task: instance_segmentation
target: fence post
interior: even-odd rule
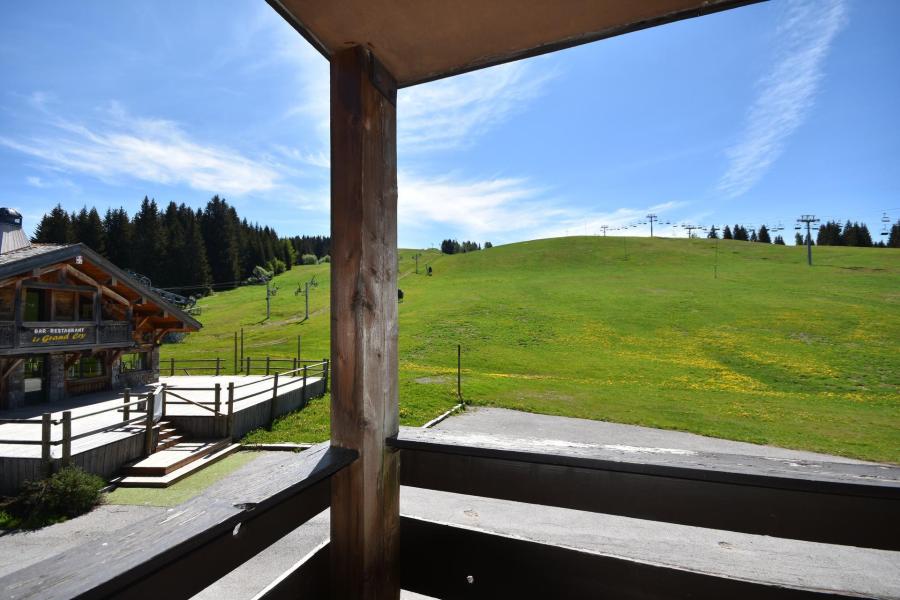
[[[251,365],[251,357],[247,356],[246,359],[246,375],[250,375]]]
[[[62,423],[63,427],[62,452],[62,465],[65,467],[71,465],[71,439],[72,435],[71,422],[71,412],[66,410],[63,414],[63,419]]]
[[[461,384],[461,346],[459,343],[457,349],[458,349],[457,356],[458,360],[457,363],[457,391],[458,401],[462,403]]]
[[[268,376],[270,375],[270,356],[266,356],[266,370],[265,375]]]
[[[52,470],[51,453],[51,442],[52,428],[51,413],[43,413],[42,416],[41,458],[43,471],[45,476],[49,476]]]
[[[324,365],[323,371],[324,375],[324,393],[327,394],[328,392],[329,373],[330,367],[330,360],[326,358],[327,359],[323,359]]]
[[[307,400],[307,377],[308,365],[304,364],[303,369],[302,391],[301,398],[301,407],[305,407]]]
[[[221,360],[219,356],[217,356],[216,359],[216,368],[215,375],[218,377],[220,374],[220,360]]]
[[[229,382],[228,387],[228,408],[227,406],[228,413],[226,425],[227,432],[227,437],[233,441],[234,425],[234,382]]]
[[[153,392],[147,393],[146,406],[147,410],[145,424],[144,455],[146,457],[153,453],[152,436],[153,423],[154,405],[155,401]]]
[[[268,429],[271,430],[272,426],[277,415],[276,412],[276,405],[278,386],[278,382],[279,374],[276,372],[274,376],[273,391],[270,408],[270,413]]]
[[[175,370],[175,360],[173,356],[171,359],[170,357],[170,376],[174,376]]]
[[[238,370],[238,334],[236,330],[234,333],[234,341],[233,364],[233,374],[237,376]]]
[[[217,382],[214,387],[214,406],[215,412],[214,421],[215,435],[219,435],[221,420],[221,384]]]
[[[298,359],[294,357],[293,362],[293,366],[292,371],[293,369],[292,377],[297,377],[298,363]]]
[[[130,388],[125,388],[123,398],[124,402],[123,413],[123,422],[127,422],[130,418]]]

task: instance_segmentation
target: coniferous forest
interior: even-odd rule
[[[79,212],[68,213],[60,204],[45,215],[35,229],[32,241],[39,243],[68,243],[81,242],[102,255],[118,266],[148,277],[154,286],[186,294],[200,294],[212,289],[230,289],[250,277],[257,266],[277,274],[299,263],[303,255],[313,255],[320,260],[330,253],[330,238],[326,236],[279,237],[274,229],[241,219],[235,208],[218,196],[214,196],[202,210],[171,202],[164,208],[145,196],[137,213],[130,217],[123,208],[108,209],[102,218],[96,208],[83,207]]]

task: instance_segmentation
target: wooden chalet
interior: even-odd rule
[[[590,552],[400,515],[401,485],[751,534],[885,550],[900,550],[900,484],[877,466],[784,463],[714,455],[627,457],[562,444],[398,427],[397,180],[397,88],[747,4],[748,0],[480,0],[399,2],[387,0],[268,0],[269,4],[330,61],[331,209],[331,441],[291,457],[278,471],[248,466],[235,493],[217,500],[192,500],[146,526],[123,529],[0,579],[0,593],[15,599],[112,598],[190,598],[325,509],[330,507],[330,539],[294,565],[255,597],[260,600],[314,598],[397,600],[401,588],[436,598],[832,598],[858,596],[802,583],[779,585]],[[151,299],[119,278],[111,288],[136,314],[119,319],[136,328],[139,308]],[[68,249],[63,273],[48,273],[45,281],[82,271],[74,257],[101,267],[86,250]],[[177,323],[158,302],[149,339]],[[98,298],[113,281],[99,268],[88,273]],[[228,10],[210,3],[208,11]]]
[[[198,331],[200,323],[163,299],[94,251],[80,243],[63,245],[29,243],[21,230],[21,215],[10,209],[0,209],[0,318],[0,409],[15,409],[31,404],[51,403],[74,395],[158,381],[159,372],[159,345],[165,333]]]

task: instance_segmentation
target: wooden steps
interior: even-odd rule
[[[167,449],[155,453],[143,460],[125,469],[126,476],[117,484],[122,487],[146,487],[159,488],[166,487],[226,457],[239,449],[241,444],[232,444],[229,439],[191,442],[180,442]]]

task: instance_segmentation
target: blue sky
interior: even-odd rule
[[[398,103],[400,242],[405,247],[423,247],[449,237],[501,243],[540,237],[598,233],[602,225],[617,227],[633,223],[652,211],[669,223],[783,225],[788,235],[799,214],[866,221],[876,233],[884,210],[895,220],[900,216],[900,40],[892,30],[900,18],[900,2],[889,0],[776,0],[698,19],[693,19],[401,91]],[[281,235],[328,233],[328,64],[262,0],[199,2],[143,0],[108,2],[3,2],[0,15],[0,203],[22,210],[29,230],[58,201],[67,208],[124,206],[131,214],[144,196],[201,207],[214,193],[226,197],[247,219],[274,226]],[[664,225],[661,234],[683,236],[685,231]],[[609,233],[643,235],[645,227]]]

